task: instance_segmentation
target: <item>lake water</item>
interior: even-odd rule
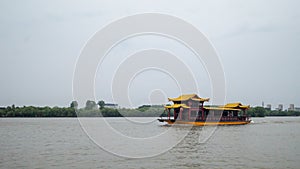
[[[168,151],[150,158],[125,158],[111,153],[96,145],[82,128],[77,118],[0,118],[0,168],[123,168],[176,168],[180,169],[185,168],[272,168],[299,168],[300,164],[300,117],[268,117],[266,118],[252,118],[254,123],[238,126],[219,126],[208,140],[203,143],[199,143],[199,137],[203,131],[203,127],[195,127],[191,128],[184,126],[176,126],[174,131],[179,132],[188,132],[187,136],[175,146]],[[119,118],[108,118],[109,123],[118,130],[133,137],[147,137],[168,131],[174,127],[160,125],[152,118],[131,118],[138,122],[139,120],[148,121],[148,128],[127,126],[123,123],[127,119]],[[129,149],[137,150],[141,147],[134,147],[128,142],[123,142],[114,138],[111,143],[118,145],[114,151],[122,150],[122,147],[133,147]],[[165,138],[160,141],[164,143],[176,138],[176,135],[171,136],[167,139]],[[155,145],[154,151],[162,145]]]

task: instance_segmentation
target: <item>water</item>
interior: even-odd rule
[[[300,164],[300,117],[268,117],[266,118],[253,118],[254,123],[248,125],[234,126],[220,126],[206,143],[200,144],[198,136],[202,131],[203,127],[195,127],[191,129],[188,127],[176,127],[176,130],[181,131],[189,130],[189,134],[176,146],[167,152],[154,157],[142,159],[132,159],[119,157],[105,151],[95,144],[82,129],[77,118],[0,118],[0,168],[169,168],[244,168],[299,168]],[[153,134],[169,130],[171,127],[163,126],[159,126],[158,123],[153,123],[151,129],[137,128],[133,128],[122,126],[121,128],[128,133],[140,135],[136,133],[150,133],[143,131],[148,130]],[[110,122],[115,126],[121,125],[124,119],[116,118],[109,118]],[[125,142],[120,144],[125,147],[130,143]],[[150,121],[154,118],[143,118]],[[135,119],[139,122],[139,117]]]

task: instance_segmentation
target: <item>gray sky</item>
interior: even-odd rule
[[[0,55],[1,59],[0,66],[1,87],[0,92],[0,105],[5,106],[14,104],[19,106],[32,105],[68,106],[72,99],[72,80],[77,58],[85,44],[93,34],[109,23],[125,16],[147,12],[152,12],[168,14],[179,17],[194,25],[208,37],[215,47],[222,62],[226,80],[227,102],[240,101],[247,104],[260,105],[262,101],[272,104],[273,108],[281,102],[287,109],[288,104],[293,103],[300,108],[300,79],[298,74],[300,70],[300,14],[299,10],[300,2],[296,0],[249,0],[239,1],[235,0],[183,1],[111,1],[39,1],[29,0],[23,1],[1,0],[0,5]],[[172,50],[188,62],[188,51],[174,42],[163,38],[147,36],[129,40],[120,45],[109,54],[111,60],[105,60],[109,66],[101,68],[109,70],[114,68],[114,59],[122,59],[120,55],[125,55],[136,50],[151,47],[164,48]],[[141,75],[132,86],[129,94],[136,105],[146,103],[152,87],[138,84],[147,80]],[[96,88],[96,97],[111,102],[112,98],[106,91],[110,84],[105,83],[107,79],[111,78],[111,74],[101,74],[101,69],[95,80]],[[195,74],[201,88],[199,95],[203,97],[210,97],[210,86],[205,69],[201,68]],[[163,86],[167,83],[155,82],[154,86]],[[157,91],[153,91],[152,96],[163,96]],[[176,97],[176,90],[167,92]],[[199,66],[194,63],[188,63],[192,68]],[[157,75],[152,80],[165,77],[162,75]],[[163,101],[165,97],[159,97],[158,101]],[[149,70],[147,77],[153,75]]]

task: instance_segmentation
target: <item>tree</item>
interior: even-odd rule
[[[266,114],[266,109],[262,107],[253,107],[255,108],[250,108],[248,111],[249,114],[253,117],[264,117]]]
[[[96,101],[87,100],[86,104],[85,109],[90,110],[95,109],[97,105],[95,102]]]
[[[78,105],[78,102],[76,101],[72,101],[70,105],[71,108],[73,108],[77,109]]]
[[[98,101],[98,106],[99,104],[100,109],[103,109],[105,105],[105,103],[102,99],[101,101]]]

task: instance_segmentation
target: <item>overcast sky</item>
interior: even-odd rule
[[[22,1],[2,0],[0,4],[0,71],[1,82],[0,95],[0,107],[14,104],[19,106],[30,105],[68,106],[72,100],[72,80],[76,62],[81,50],[90,38],[104,26],[120,18],[139,13],[152,12],[168,14],[181,18],[192,24],[207,36],[218,52],[225,74],[227,95],[226,102],[240,101],[245,104],[260,105],[263,101],[267,104],[272,104],[273,108],[279,104],[283,104],[286,109],[289,103],[293,103],[300,108],[300,46],[300,2],[296,0],[239,0],[179,1],[174,0],[166,1],[99,1],[48,1],[26,0]],[[110,58],[121,59],[115,56],[125,54],[144,48],[155,47],[170,50],[177,46],[174,52],[184,59],[189,55],[187,50],[168,39],[148,36],[144,36],[126,41],[109,54]],[[143,76],[137,78],[136,84],[132,84],[130,94],[135,105],[146,104],[149,99],[149,91],[154,90],[146,85],[142,86],[138,84],[146,80],[146,76],[151,78],[151,70]],[[95,81],[96,86],[96,99],[103,99],[108,102],[113,101],[107,90],[109,84],[105,84],[106,78],[110,80],[110,73],[103,75],[100,70]],[[199,84],[203,84],[200,91],[194,91],[202,97],[211,97],[208,76],[201,70],[196,74]],[[113,60],[107,60],[108,67],[102,67],[108,72],[110,67],[114,67]],[[166,85],[162,80],[152,85],[157,87]],[[163,96],[158,91],[152,91],[152,96]],[[166,93],[172,93],[170,97],[176,96],[176,90]],[[157,75],[154,79],[164,78],[164,75]],[[156,101],[164,102],[165,96]],[[191,63],[190,68],[198,66]]]

